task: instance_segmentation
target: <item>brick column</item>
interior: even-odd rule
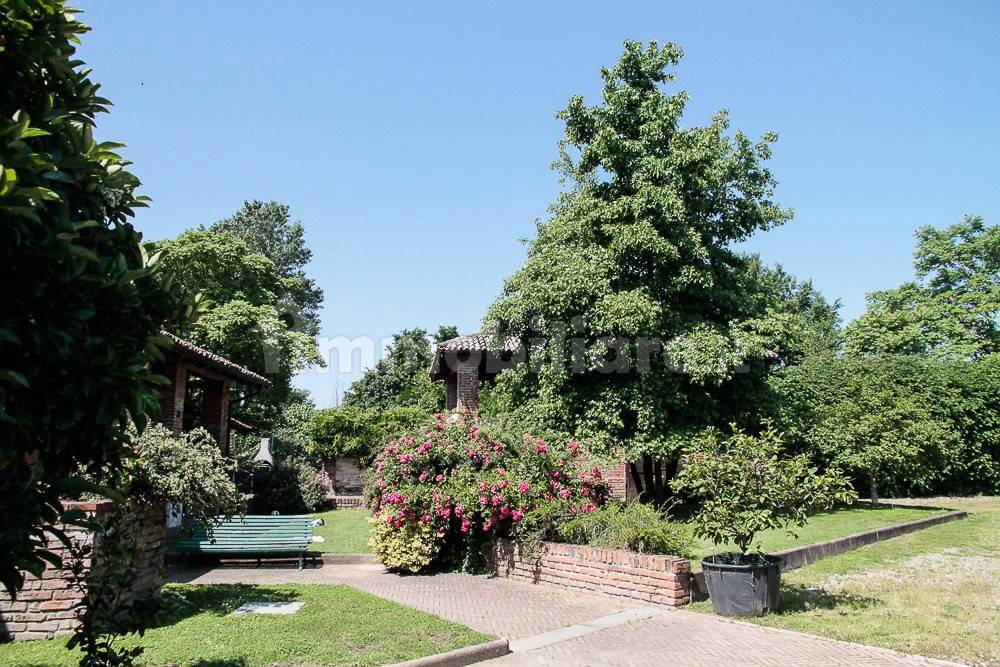
[[[457,374],[449,369],[445,382],[445,408],[448,410],[454,410],[457,406]]]
[[[457,371],[457,407],[469,410],[475,410],[478,405],[478,389],[479,391],[478,363],[479,359],[474,355],[475,358],[467,361],[459,361]]]
[[[228,453],[229,390],[230,386],[230,380],[213,380],[205,378],[204,387],[201,420],[202,425],[212,434],[222,451]]]
[[[160,422],[177,436],[181,433],[183,426],[184,408],[188,370],[183,364],[174,362],[162,370],[162,374],[166,375],[171,382],[170,386],[160,389]]]

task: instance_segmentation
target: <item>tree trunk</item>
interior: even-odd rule
[[[870,495],[870,499],[873,505],[879,504],[879,499],[877,489],[877,485],[874,474],[870,473],[869,472],[868,477]]]
[[[635,462],[628,463],[629,470],[637,495],[641,497],[644,490],[642,480]],[[626,500],[627,498],[627,490],[626,492]]]

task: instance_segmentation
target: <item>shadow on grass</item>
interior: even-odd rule
[[[876,598],[848,593],[832,593],[822,589],[810,588],[800,584],[793,584],[782,582],[781,587],[780,609],[776,614],[785,615],[820,610],[853,611],[864,610],[881,602]]]
[[[161,627],[170,626],[193,616],[201,614],[209,614],[215,616],[226,616],[247,602],[290,602],[299,598],[299,593],[291,590],[245,584],[201,584],[196,586],[186,587],[168,586],[163,589],[163,596],[165,607],[151,627]],[[243,664],[226,662],[221,664]],[[207,665],[216,663],[203,663]]]

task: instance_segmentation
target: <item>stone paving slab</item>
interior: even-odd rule
[[[872,667],[950,665],[955,664],[895,652],[887,649],[837,641],[796,632],[731,621],[707,614],[667,608],[659,615],[587,634],[532,650],[512,653],[505,657],[482,663],[499,667],[550,665],[634,666],[668,665],[682,667],[799,667],[858,666]]]
[[[464,625],[479,631],[508,638],[516,652],[488,663],[503,667],[527,665],[675,665],[683,667],[724,666],[815,667],[831,665],[883,667],[901,665],[945,665],[950,663],[901,654],[886,649],[832,640],[781,629],[768,628],[685,610],[651,606],[638,601],[513,580],[451,573],[424,576],[401,576],[389,573],[379,564],[357,563],[296,569],[276,567],[222,567],[171,572],[170,582],[199,584],[236,583],[268,585],[286,583],[315,584],[344,584]]]
[[[529,636],[643,606],[639,601],[528,583],[509,579],[451,573],[401,576],[389,573],[379,564],[347,564],[303,569],[283,568],[229,567],[170,572],[171,582],[197,584],[238,583],[267,585],[285,583],[318,584],[344,584],[416,609],[422,610],[482,632],[512,639]]]

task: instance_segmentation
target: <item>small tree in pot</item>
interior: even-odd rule
[[[810,511],[830,507],[837,502],[851,502],[856,495],[844,476],[837,469],[820,474],[805,455],[783,457],[781,436],[769,426],[758,436],[738,431],[726,439],[715,432],[701,439],[684,455],[682,468],[673,482],[674,489],[703,500],[694,518],[695,535],[711,540],[718,547],[734,546],[739,550],[715,554],[701,561],[715,612],[726,615],[759,616],[777,609],[780,583],[780,558],[762,554],[756,535],[763,530],[804,525]]]

